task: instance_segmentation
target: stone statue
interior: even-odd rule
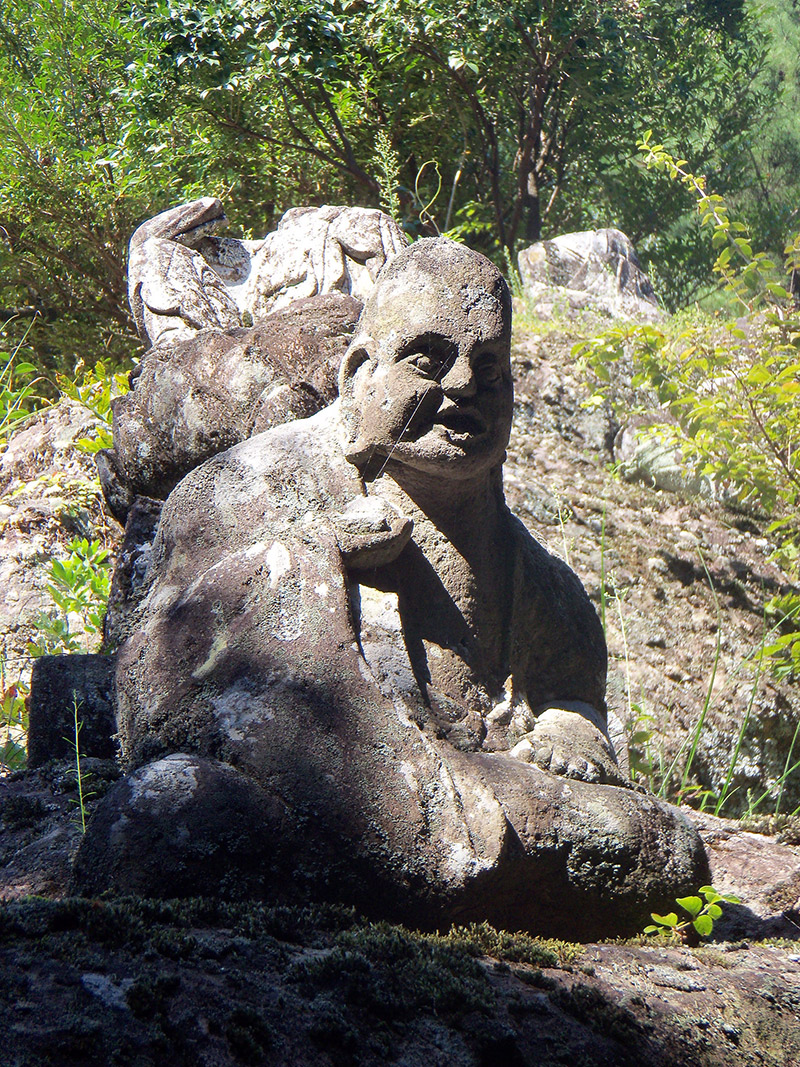
[[[296,208],[285,213],[276,230],[260,241],[216,236],[215,231],[228,222],[221,201],[207,197],[163,211],[137,228],[130,242],[128,291],[131,308],[140,336],[150,347],[131,376],[132,391],[114,400],[113,449],[100,451],[96,458],[100,480],[110,512],[124,525],[137,497],[163,499],[184,475],[209,457],[273,425],[312,414],[335,399],[338,367],[363,303],[383,265],[408,243],[396,223],[380,210],[345,207]]]
[[[241,326],[240,311],[220,275],[202,255],[198,247],[204,239],[227,220],[222,204],[217,198],[206,197],[163,212],[138,227],[129,243],[128,296],[135,323],[142,339],[153,345],[183,339],[208,326],[227,328]]]
[[[606,729],[604,636],[594,609],[573,571],[543,548],[506,509],[501,474],[514,409],[510,357],[511,299],[503,278],[488,260],[445,238],[418,241],[383,267],[340,367],[339,400],[310,418],[274,428],[210,459],[177,484],[164,506],[138,615],[117,658],[118,721],[130,776],[107,794],[77,861],[77,888],[172,894],[236,889],[291,900],[340,900],[381,916],[429,926],[465,919],[576,937],[635,929],[648,912],[705,877],[701,842],[676,810],[632,788],[620,769]]]

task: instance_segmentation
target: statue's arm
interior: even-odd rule
[[[521,546],[522,566],[521,585],[526,594],[527,656],[527,698],[536,718],[535,726],[512,750],[513,755],[559,775],[586,780],[619,783],[624,781],[609,735],[605,695],[607,664],[607,648],[600,620],[579,579],[569,567],[548,552],[526,533]]]

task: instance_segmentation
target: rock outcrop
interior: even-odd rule
[[[643,321],[657,321],[663,318],[650,280],[642,270],[632,243],[621,231],[608,228],[568,234],[534,244],[519,253],[518,262],[525,295],[538,315],[547,319],[555,313],[570,315],[583,312],[593,312],[607,317]]]

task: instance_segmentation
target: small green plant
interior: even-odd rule
[[[524,298],[524,286],[520,272],[514,261],[512,253],[506,246],[503,246],[503,252],[506,268],[506,277],[513,296],[517,298]]]
[[[681,919],[675,911],[663,916],[651,912],[653,923],[645,928],[644,934],[671,934],[686,942],[694,937],[710,937],[715,921],[721,917],[722,911],[721,903],[726,902],[738,904],[742,901],[733,894],[721,894],[712,886],[701,886],[697,895],[676,898],[676,903],[688,917]]]
[[[111,373],[101,360],[93,368],[85,369],[82,359],[76,366],[73,378],[62,374],[57,375],[57,384],[62,395],[71,399],[84,407],[102,422],[93,437],[79,439],[76,443],[78,448],[85,452],[94,453],[112,446],[112,400],[128,392],[130,387],[127,374],[123,372]]]
[[[800,592],[789,592],[775,597],[768,601],[765,607],[767,614],[774,620],[773,633],[774,638],[764,649],[764,655],[770,659],[773,674],[778,678],[800,677]]]
[[[37,621],[38,639],[29,646],[30,655],[36,656],[64,652],[70,653],[88,651],[91,638],[101,633],[110,586],[109,551],[99,542],[81,538],[72,540],[68,547],[69,555],[64,560],[53,559],[49,566],[50,581],[47,589],[58,613],[41,613]],[[80,630],[76,626],[76,619],[80,620]]]
[[[74,731],[73,736],[63,738],[74,752],[74,766],[71,770],[75,778],[78,794],[76,802],[77,805],[82,833],[86,833],[86,801],[94,795],[94,791],[87,789],[87,776],[81,771],[80,732],[84,723],[79,719],[77,694],[73,691],[73,719]]]
[[[10,433],[31,415],[36,406],[41,405],[42,401],[36,391],[36,387],[41,378],[36,376],[36,369],[32,364],[18,359],[33,323],[31,323],[22,338],[11,353],[0,349],[0,449],[2,448]]]
[[[395,221],[400,222],[401,218],[401,207],[398,191],[400,184],[400,164],[398,155],[392,144],[390,136],[382,127],[376,135],[374,158],[377,170],[377,176],[380,192],[379,197],[381,206]]]
[[[658,776],[658,767],[653,750],[653,744],[655,716],[646,710],[643,702],[631,704],[632,717],[629,721],[629,731],[628,742],[630,769],[632,780],[645,782],[652,793],[657,791],[656,780]]]

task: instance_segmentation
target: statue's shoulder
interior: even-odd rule
[[[159,530],[159,550],[168,552],[180,543],[209,558],[254,543],[271,532],[295,534],[318,527],[326,515],[363,491],[356,470],[345,460],[338,438],[338,413],[327,408],[312,417],[273,428],[220,453],[193,470],[175,487],[164,505]]]
[[[357,480],[357,473],[345,459],[340,445],[337,405],[332,405],[309,418],[281,425],[254,436],[214,456],[189,473],[170,494],[168,504],[194,505],[211,508],[227,499],[266,499],[274,497],[287,503],[295,495],[311,496],[335,494],[338,483]]]

